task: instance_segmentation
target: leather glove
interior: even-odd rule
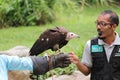
[[[45,57],[36,56],[31,56],[31,58],[33,62],[33,74],[37,75],[40,74],[38,75],[44,74],[50,70],[58,67],[63,68],[69,66],[69,65],[71,62],[69,56],[69,54],[60,53],[56,55],[44,56]]]
[[[59,53],[59,54],[51,56],[52,60],[51,58],[52,62],[52,69],[53,68],[59,67],[62,68],[70,66],[68,65],[71,64],[70,57],[69,59],[69,54],[65,53]],[[49,65],[50,66],[51,68],[51,65]],[[50,62],[51,62],[51,61],[50,60]]]

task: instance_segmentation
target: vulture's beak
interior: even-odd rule
[[[76,34],[74,34],[75,38],[80,38],[80,36]]]
[[[76,38],[80,38],[80,36],[76,34]]]

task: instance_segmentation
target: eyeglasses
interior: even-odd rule
[[[107,23],[102,21],[101,22],[95,21],[95,24],[101,26],[102,27],[106,27],[104,26],[111,25],[109,26],[113,25],[111,23]]]

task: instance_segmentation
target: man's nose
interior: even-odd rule
[[[101,26],[100,25],[96,25],[97,29],[101,29]]]

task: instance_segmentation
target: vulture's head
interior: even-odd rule
[[[48,29],[43,32],[36,41],[33,45],[31,49],[30,50],[30,55],[37,55],[49,49],[51,49],[53,51],[57,51],[58,50],[67,44],[71,39],[79,37],[78,35],[72,32],[70,32],[66,29],[63,27],[56,27],[52,29]]]
[[[64,40],[68,41],[74,38],[78,38],[80,37],[76,34],[72,32],[67,32],[66,39]]]

